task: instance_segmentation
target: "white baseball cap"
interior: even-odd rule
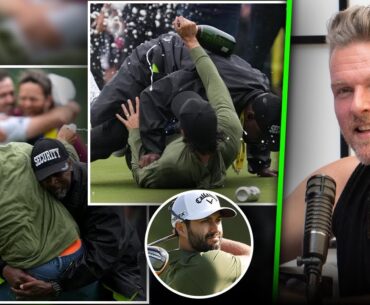
[[[218,197],[212,192],[205,190],[194,190],[192,191],[184,192],[177,197],[172,206],[169,207],[171,212],[171,223],[173,228],[178,221],[189,220],[195,220],[204,218],[216,212],[220,212],[221,217],[233,217],[237,214],[235,210],[231,208],[225,207],[221,207]]]

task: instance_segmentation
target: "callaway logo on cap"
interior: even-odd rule
[[[67,151],[63,144],[60,141],[52,139],[39,139],[35,144],[32,150],[31,155],[31,161],[32,167],[34,171],[38,181],[42,181],[51,175],[68,170],[69,166],[67,161],[68,161],[69,156]]]
[[[171,223],[174,228],[177,221],[202,219],[216,212],[220,212],[221,217],[233,217],[236,215],[236,211],[234,209],[226,207],[221,207],[219,200],[215,193],[209,191],[203,190],[195,190],[182,193],[178,196],[171,207]]]

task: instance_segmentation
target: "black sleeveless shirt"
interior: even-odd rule
[[[339,199],[334,212],[332,225],[334,234],[337,240],[337,258],[340,296],[352,296],[357,295],[370,294],[370,195],[370,166],[359,164],[353,172],[342,193]]]

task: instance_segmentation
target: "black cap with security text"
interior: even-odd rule
[[[43,138],[38,140],[35,144],[32,150],[31,155],[31,163],[35,174],[38,181],[41,181],[54,174],[59,172],[63,172],[68,170],[69,166],[68,162],[69,156],[67,151],[63,144],[59,140]]]
[[[237,214],[235,210],[231,208],[225,207],[221,207],[218,197],[212,192],[205,190],[194,190],[185,192],[178,196],[171,207],[171,223],[174,228],[177,221],[191,220],[196,220],[208,217],[210,215],[217,212],[220,212],[221,217],[233,217]]]

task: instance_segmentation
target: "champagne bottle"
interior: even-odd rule
[[[197,38],[201,46],[206,49],[210,51],[223,56],[226,57],[231,55],[235,47],[236,41],[234,37],[229,34],[209,25],[197,25]]]

